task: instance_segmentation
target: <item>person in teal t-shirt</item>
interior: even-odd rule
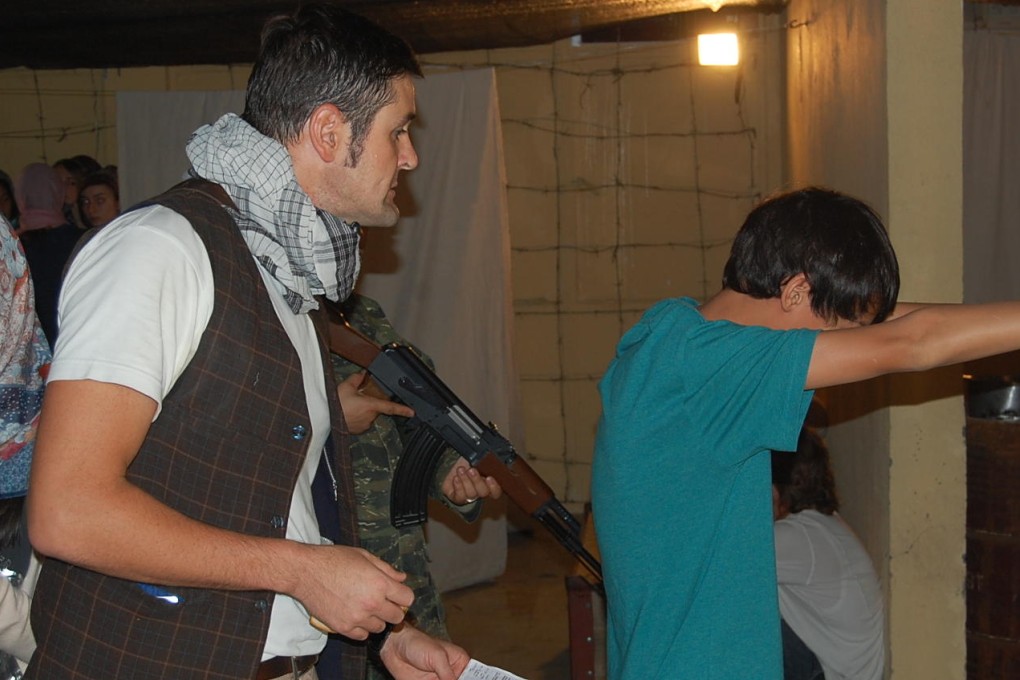
[[[603,410],[596,439],[592,486],[594,524],[603,562],[608,609],[607,646],[610,680],[782,679],[782,665],[772,526],[770,450],[794,450],[814,389],[895,372],[925,370],[1020,348],[1020,302],[973,305],[898,305],[899,277],[897,259],[879,216],[857,199],[826,189],[808,188],[775,196],[752,210],[736,237],[724,273],[722,290],[702,305],[689,298],[667,300],[654,305],[623,337],[600,385]]]

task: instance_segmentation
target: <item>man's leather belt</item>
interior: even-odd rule
[[[256,680],[272,680],[293,674],[296,668],[298,676],[312,668],[318,659],[317,654],[298,657],[272,657],[262,662],[259,667],[256,676]]]

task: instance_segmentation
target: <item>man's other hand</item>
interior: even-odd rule
[[[470,657],[464,649],[450,642],[433,638],[405,623],[395,628],[383,645],[380,656],[387,670],[397,680],[456,680],[463,672],[470,661]]]

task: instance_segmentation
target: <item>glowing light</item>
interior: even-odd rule
[[[715,34],[698,34],[698,48],[699,62],[702,65],[731,66],[739,64],[739,47],[736,33],[717,33]]]

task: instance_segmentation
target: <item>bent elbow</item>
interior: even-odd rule
[[[78,531],[74,528],[72,513],[57,506],[45,502],[40,491],[30,490],[26,506],[29,541],[33,549],[43,555],[60,559],[67,559]]]

